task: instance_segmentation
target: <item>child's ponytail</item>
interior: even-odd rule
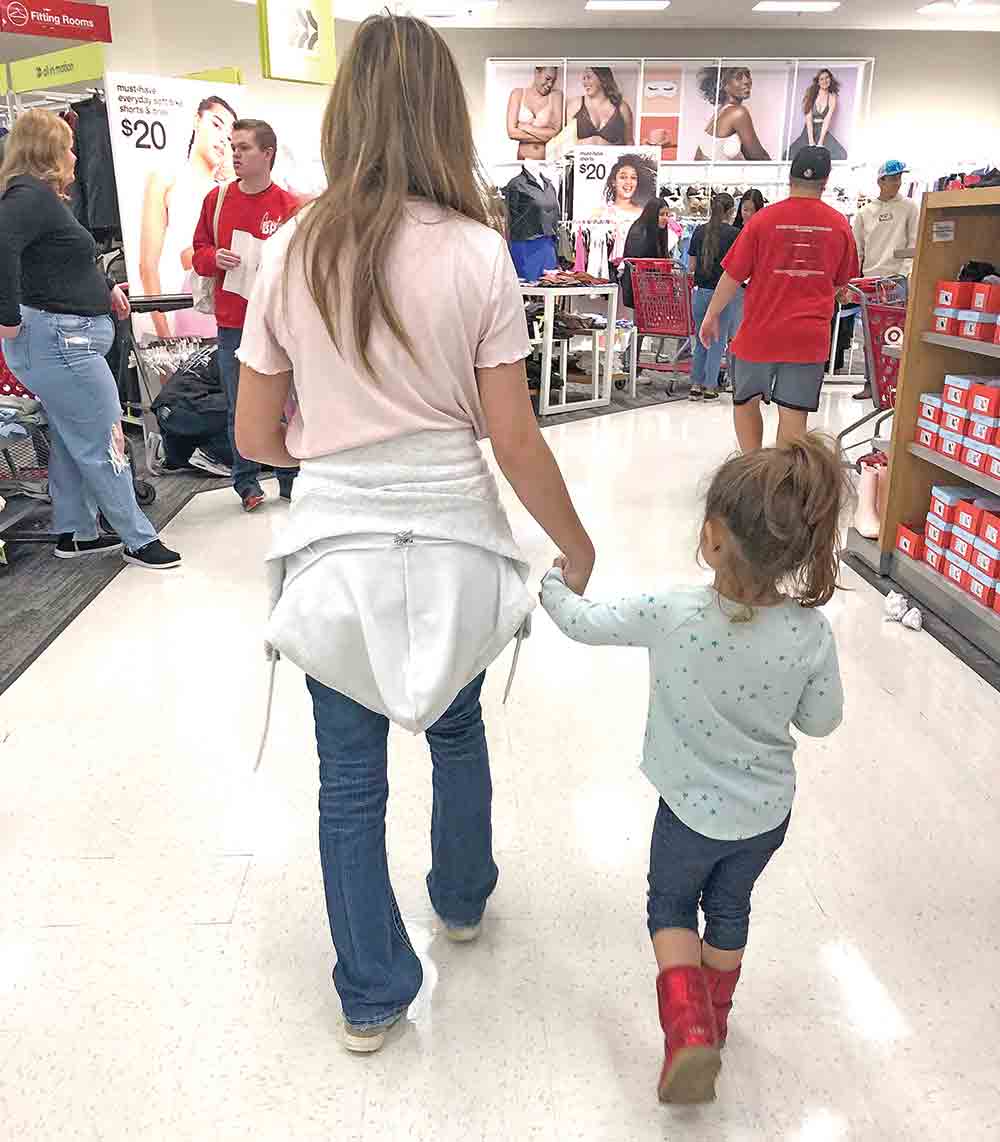
[[[731,569],[759,596],[777,585],[807,608],[826,604],[836,591],[840,557],[840,519],[849,491],[837,454],[821,435],[812,434],[784,446],[760,450],[730,459],[714,476],[707,498],[706,518],[721,519],[738,545],[738,565]]]

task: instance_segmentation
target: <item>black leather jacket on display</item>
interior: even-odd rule
[[[542,237],[552,237],[556,236],[560,210],[558,195],[553,184],[540,174],[537,178],[522,167],[522,171],[508,183],[503,191],[507,206],[509,225],[509,241],[527,241]]]

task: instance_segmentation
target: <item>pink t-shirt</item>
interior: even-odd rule
[[[335,349],[306,284],[300,255],[288,266],[288,247],[298,223],[290,220],[264,247],[262,264],[248,308],[239,359],[259,374],[274,375],[292,370],[297,404],[289,424],[286,447],[297,459],[310,459],[427,430],[474,429],[478,439],[487,434],[474,370],[522,360],[530,351],[526,321],[516,274],[503,237],[489,228],[431,203],[413,200],[408,204],[387,262],[386,275],[397,312],[414,345],[416,363],[380,321],[373,325],[369,350],[378,380],[368,375],[350,351],[346,331],[344,356]],[[282,286],[288,268],[287,297]]]

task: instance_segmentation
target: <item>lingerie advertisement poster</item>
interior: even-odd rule
[[[794,73],[794,64],[786,61],[758,61],[722,60],[687,69],[685,75],[683,130],[679,159],[690,162],[783,162],[787,103],[790,77]]]
[[[193,237],[206,195],[218,185],[233,180],[231,137],[234,122],[240,118],[264,118],[275,128],[280,143],[273,179],[304,202],[319,193],[325,184],[318,149],[318,131],[301,122],[288,127],[267,113],[244,87],[212,81],[114,73],[106,77],[107,103],[129,285],[132,296],[192,294]],[[215,317],[185,309],[173,312],[135,316],[134,325],[140,340],[174,336],[216,336]]]
[[[866,106],[869,61],[705,59],[701,60],[610,60],[594,62],[577,60],[492,60],[487,62],[487,110],[483,146],[491,166],[553,154],[553,148],[565,142],[563,150],[630,147],[657,148],[660,163],[788,162],[809,140],[828,146],[835,162],[849,160]]]
[[[824,145],[830,150],[833,161],[847,161],[855,156],[857,132],[864,106],[867,64],[863,61],[830,63],[820,60],[809,61],[799,60],[797,73],[789,93],[788,108],[787,146],[783,157],[791,161],[804,145]]]

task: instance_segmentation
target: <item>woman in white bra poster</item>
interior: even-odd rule
[[[509,95],[507,109],[507,136],[518,143],[517,160],[545,160],[545,144],[560,132],[563,124],[563,93],[559,88],[559,68],[554,65],[536,65],[531,84],[513,88]]]
[[[749,66],[736,66],[719,68],[711,66],[700,69],[698,76],[698,87],[703,97],[713,109],[697,147],[694,161],[770,161],[771,155],[760,140],[751,109],[747,104],[753,91],[753,77]]]

